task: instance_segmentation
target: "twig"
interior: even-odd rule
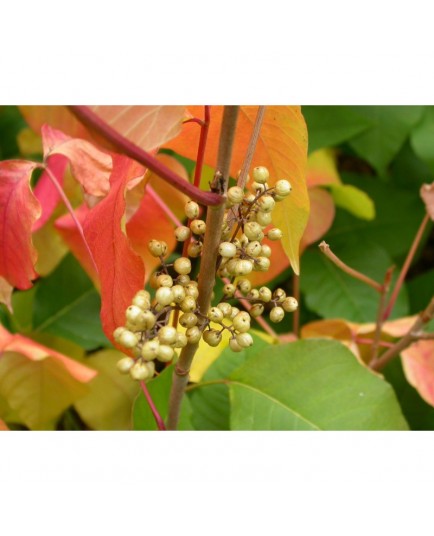
[[[57,190],[73,220],[82,239],[91,260],[97,275],[99,271],[94,259],[92,252],[86,239],[84,233],[83,229],[68,198],[65,193],[62,187],[53,173],[47,165],[41,165],[37,167],[39,167],[47,172],[47,174]]]
[[[381,331],[384,321],[383,316],[385,304],[386,296],[389,289],[392,275],[395,267],[393,266],[387,270],[385,275],[381,293],[378,307],[376,323],[376,328],[375,332],[372,346],[371,351],[371,360],[374,361],[377,359],[378,354],[378,350],[381,337]]]
[[[206,225],[207,231],[205,235],[201,265],[198,282],[198,308],[203,315],[208,311],[215,282],[216,263],[218,254],[218,247],[221,237],[221,231],[225,210],[225,202],[217,207],[210,207],[207,214]],[[214,188],[223,181],[219,189],[222,194],[226,194],[232,150],[239,107],[235,106],[225,106],[224,111],[221,130]],[[172,387],[170,396],[167,426],[168,430],[176,430],[178,422],[181,404],[188,381],[188,375],[192,361],[198,347],[198,343],[194,344],[188,344],[183,349],[174,371]]]
[[[429,322],[434,315],[434,296],[426,308],[418,317],[405,336],[399,340],[393,347],[388,350],[380,357],[370,363],[370,367],[374,370],[381,370],[387,363],[400,354],[400,352],[406,348],[415,341],[418,340],[425,335],[421,330],[424,325]]]
[[[79,121],[99,134],[124,154],[137,161],[155,173],[164,180],[199,203],[210,206],[220,205],[223,201],[221,196],[213,192],[205,192],[186,181],[157,159],[150,154],[134,144],[124,137],[99,117],[87,106],[68,106],[68,109],[76,116]]]
[[[144,381],[140,381],[140,385],[146,399],[153,415],[158,429],[161,431],[167,430],[163,420],[158,411],[155,405],[147,387],[145,382]]]
[[[424,231],[429,220],[430,219],[428,214],[425,214],[423,219],[416,234],[414,239],[398,277],[391,295],[387,305],[384,311],[383,317],[383,321],[387,320],[391,313],[397,298],[414,257],[414,256],[422,238]]]
[[[329,245],[323,240],[319,245],[320,250],[337,266],[343,271],[349,275],[361,281],[370,286],[380,293],[382,292],[382,285],[370,278],[364,274],[352,268],[347,265],[334,254],[331,250]]]

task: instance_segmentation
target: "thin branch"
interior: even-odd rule
[[[68,198],[65,193],[62,187],[58,181],[54,174],[48,167],[44,165],[39,165],[40,168],[47,172],[47,174],[57,190],[60,196],[72,218],[82,239],[91,260],[97,275],[99,271],[94,259],[92,252],[86,239],[84,233],[83,229]]]
[[[361,281],[370,286],[380,293],[382,292],[382,285],[370,278],[364,274],[352,268],[347,265],[332,252],[329,245],[323,240],[319,245],[321,252],[325,254],[333,263],[343,271],[349,275]]]
[[[370,363],[370,367],[374,370],[381,370],[387,363],[400,354],[400,352],[406,348],[411,344],[421,338],[421,336],[425,335],[422,331],[422,327],[432,319],[434,315],[434,296],[426,308],[418,317],[412,326],[404,337],[400,339],[397,343],[378,358]]]
[[[256,148],[257,143],[265,114],[266,106],[259,106],[258,109],[252,133],[247,150],[245,157],[237,183],[238,186],[244,189],[247,181],[248,174]]]
[[[378,307],[376,323],[376,328],[373,342],[371,350],[371,360],[376,361],[378,354],[378,350],[381,337],[381,331],[384,321],[383,317],[386,297],[389,289],[392,275],[395,267],[393,266],[387,270],[385,275],[381,293]]]
[[[199,203],[205,205],[211,206],[220,205],[223,201],[221,196],[213,192],[205,192],[186,181],[157,159],[150,154],[134,144],[124,137],[99,117],[87,106],[68,106],[68,108],[77,118],[83,124],[96,132],[112,144],[119,151],[142,164],[155,173],[164,180]]]
[[[145,382],[140,380],[140,385],[146,399],[153,415],[158,429],[161,431],[165,431],[166,429],[164,422],[157,409],[150,394]]]
[[[216,265],[218,253],[218,247],[221,237],[221,231],[225,210],[224,201],[220,206],[208,208],[206,223],[207,231],[205,235],[201,265],[198,282],[198,307],[200,312],[206,314],[209,308],[212,294],[215,283]],[[216,173],[212,187],[222,194],[226,193],[235,132],[239,108],[238,106],[225,106],[221,128]],[[188,344],[183,348],[173,374],[173,380],[169,404],[169,412],[167,422],[167,428],[174,431],[177,427],[182,400],[188,381],[188,375],[192,361],[198,347],[198,343],[194,344]]]
[[[426,213],[423,219],[416,234],[401,270],[387,305],[384,311],[383,317],[383,321],[387,320],[390,315],[392,311],[406,276],[413,260],[413,259],[421,240],[427,224],[430,218]]]

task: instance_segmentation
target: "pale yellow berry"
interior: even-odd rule
[[[137,361],[131,368],[129,371],[131,378],[138,381],[143,381],[151,378],[153,374],[153,372],[151,375],[151,369],[146,365],[148,364],[141,361]]]
[[[242,348],[247,348],[253,345],[253,340],[252,336],[248,333],[240,333],[236,335],[236,340],[238,343]]]
[[[232,284],[227,284],[223,287],[223,291],[224,295],[230,298],[234,296],[236,289],[234,285]]]
[[[128,330],[124,330],[119,337],[119,343],[126,348],[132,348],[138,344],[138,337],[132,332]]]
[[[198,321],[197,315],[193,313],[185,313],[180,316],[179,321],[182,327],[189,328],[196,326],[196,325]]]
[[[182,275],[178,275],[178,276],[176,279],[177,284],[178,284],[184,287],[188,284],[191,282],[189,281],[191,281],[189,276],[184,274],[185,275],[180,274]]]
[[[164,344],[160,344],[158,349],[157,356],[158,361],[163,362],[170,362],[172,359],[174,355],[174,350],[171,346]]]
[[[270,320],[274,323],[278,323],[282,321],[285,315],[285,311],[282,307],[276,306],[278,307],[273,307],[270,313]]]
[[[173,286],[173,280],[171,276],[167,274],[162,274],[157,277],[157,281],[158,287],[169,287],[169,288]]]
[[[282,179],[282,180],[277,181],[274,188],[277,195],[281,197],[286,197],[291,192],[292,188],[290,183],[286,180]]]
[[[252,186],[252,190],[253,189],[257,192],[264,192],[267,188],[267,184],[265,183],[261,183],[254,181],[251,186]]]
[[[265,212],[270,212],[274,209],[275,205],[275,202],[272,196],[266,195],[264,195],[257,200],[257,204],[260,211]]]
[[[263,314],[264,310],[264,305],[259,303],[253,305],[249,312],[251,316],[256,318],[257,317]]]
[[[283,235],[282,231],[278,228],[273,228],[268,231],[267,236],[269,240],[276,241],[281,239]]]
[[[252,286],[251,282],[247,279],[241,279],[237,282],[237,286],[240,291],[244,294],[246,294],[250,291]]]
[[[196,326],[195,326],[188,328],[186,331],[186,335],[189,344],[194,344],[199,342],[201,338],[202,334],[201,330]]]
[[[145,342],[142,347],[141,354],[142,358],[148,361],[155,359],[157,356],[159,345],[159,341],[155,339],[154,340],[150,340]]]
[[[156,318],[154,314],[150,311],[144,311],[140,319],[140,324],[142,328],[142,329],[147,330],[152,329],[154,326],[156,322]]]
[[[198,288],[196,284],[193,283],[195,282],[192,282],[185,286],[185,292],[186,296],[191,296],[195,299],[197,299],[199,294]]]
[[[181,348],[185,347],[188,343],[188,341],[187,336],[183,333],[177,333],[177,337],[175,342],[173,346],[176,348]]]
[[[191,220],[192,220],[198,217],[200,212],[199,205],[195,202],[190,200],[189,202],[188,200],[184,207],[185,215]]]
[[[256,197],[254,194],[250,193],[248,195],[247,193],[243,200],[247,205],[250,205],[255,202],[256,198]]]
[[[282,303],[282,305],[283,309],[287,312],[291,312],[295,311],[298,307],[298,303],[295,297],[287,297]]]
[[[135,360],[130,357],[124,357],[117,362],[117,368],[122,374],[126,374],[128,373],[135,362]]]
[[[262,244],[261,256],[268,258],[270,258],[272,254],[272,252],[271,247],[267,244]]]
[[[256,241],[260,240],[263,236],[262,229],[260,224],[256,222],[249,222],[245,224],[244,228],[244,232],[248,239],[248,240],[252,241]]]
[[[241,260],[236,261],[236,263],[234,271],[233,270],[234,275],[240,276],[250,274],[253,269],[253,263],[249,260],[245,259],[241,259]]]
[[[229,345],[232,351],[237,352],[241,352],[243,349],[239,344],[236,339],[237,338],[230,339],[229,344]]]
[[[126,329],[126,328],[122,326],[123,327],[118,327],[114,330],[113,335],[113,339],[117,342],[119,343],[120,341],[120,337]]]
[[[235,318],[240,311],[237,307],[233,306],[231,309],[230,314],[228,318],[232,320]]]
[[[141,323],[142,316],[144,312],[140,307],[134,305],[127,307],[126,314],[126,320],[130,325],[139,327]]]
[[[176,259],[174,263],[174,267],[175,271],[179,274],[185,275],[190,273],[192,268],[190,259],[186,257],[181,257]]]
[[[191,296],[186,296],[179,305],[180,309],[185,313],[188,312],[192,312],[196,309],[197,305],[196,304],[196,300]]]
[[[250,300],[258,300],[259,298],[259,291],[256,289],[251,289],[247,296]]]
[[[234,205],[237,204],[241,203],[243,201],[244,195],[243,189],[237,186],[232,186],[234,187],[229,188],[227,192],[227,198],[230,204]]]
[[[200,256],[202,251],[203,246],[201,242],[191,242],[188,247],[187,252],[189,257],[194,258],[196,258]]]
[[[247,312],[243,311],[237,314],[233,319],[233,326],[238,332],[243,333],[247,332],[250,328],[250,316]]]
[[[142,295],[136,294],[132,300],[132,304],[137,306],[141,308],[144,312],[150,308],[150,296],[149,298]]]
[[[177,330],[172,326],[164,326],[159,330],[158,334],[158,338],[160,343],[169,345],[174,343],[176,341],[177,337]]]
[[[272,216],[271,212],[263,212],[259,211],[256,216],[256,221],[262,226],[260,227],[265,227],[269,225],[272,221]]]
[[[270,302],[272,298],[272,294],[271,290],[267,287],[264,286],[259,289],[259,295],[262,302],[266,303]]]
[[[218,250],[220,255],[223,257],[228,258],[234,257],[236,254],[236,245],[230,242],[222,242],[219,246]]]
[[[190,238],[191,234],[190,228],[186,226],[180,226],[175,229],[175,237],[177,241],[182,242]]]
[[[202,336],[205,342],[210,346],[214,347],[218,346],[222,339],[222,336],[220,332],[216,330],[206,330],[208,331],[204,331]]]
[[[222,322],[224,315],[222,311],[217,307],[213,307],[209,310],[208,314],[208,318],[212,321],[218,323]]]
[[[252,177],[253,175],[253,180],[259,183],[264,183],[268,181],[269,177],[269,172],[267,168],[263,166],[258,166],[253,169]]]
[[[262,247],[259,241],[253,241],[248,244],[246,248],[246,252],[249,256],[253,257],[257,257],[261,254],[262,248]]]
[[[286,294],[284,290],[280,288],[277,288],[273,293],[273,298],[277,303],[281,303],[285,300],[286,296]]]
[[[183,286],[179,284],[176,284],[178,285],[174,285],[171,289],[173,294],[173,301],[178,304],[185,298],[186,294],[185,290]]]
[[[196,219],[191,222],[190,227],[191,231],[196,235],[201,235],[205,234],[206,229],[206,225],[205,221],[198,219]]]
[[[267,257],[262,257],[262,256],[255,259],[254,268],[257,271],[262,271],[264,272],[268,270],[270,266],[271,262],[270,261]]]
[[[227,271],[230,275],[235,275],[236,273],[237,268],[239,259],[237,258],[231,258],[225,265],[225,267]]]
[[[164,256],[167,252],[168,247],[166,243],[166,242],[153,239],[153,240],[149,241],[148,246],[148,248],[151,254],[156,257]]]
[[[232,307],[229,303],[225,302],[222,302],[217,305],[217,308],[221,310],[225,318],[229,318],[231,317]]]
[[[171,304],[173,300],[173,293],[170,287],[161,287],[156,291],[155,298],[158,304],[162,306],[166,306]]]

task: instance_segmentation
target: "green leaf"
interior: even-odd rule
[[[434,172],[434,149],[433,145],[434,133],[434,106],[427,106],[422,120],[413,130],[411,134],[410,142],[417,156],[425,162],[429,166],[430,170]]]
[[[33,306],[37,285],[35,285],[28,290],[22,291],[15,291],[12,295],[12,301],[13,315],[12,320],[14,331],[18,331],[22,333],[26,333],[32,331],[33,317]]]
[[[167,419],[169,404],[169,399],[172,382],[173,364],[165,369],[159,376],[150,381],[146,384],[153,401],[160,415],[164,421]],[[134,430],[157,430],[155,420],[149,406],[143,393],[141,391],[135,401],[133,408],[133,420]],[[182,403],[178,429],[181,430],[193,430],[191,422],[191,409],[188,397],[184,397]]]
[[[67,370],[54,359],[50,357],[37,361],[30,360],[26,357],[16,352],[5,352],[0,358],[0,395],[16,413],[22,422],[32,429],[52,429],[56,418],[68,407],[87,392],[87,386],[73,378]]]
[[[40,282],[37,288],[34,302],[33,325],[35,332],[48,332],[71,340],[88,350],[92,350],[101,346],[108,346],[109,343],[102,330],[99,314],[100,310],[100,298],[91,281],[73,256],[69,253],[51,275]]]
[[[89,427],[95,430],[132,430],[132,410],[134,402],[139,392],[139,385],[128,376],[120,374],[116,366],[118,360],[123,357],[122,353],[115,350],[104,350],[91,355],[86,361],[86,365],[98,370],[98,375],[88,384],[89,390],[88,394],[76,402],[75,407],[80,416]]]
[[[21,129],[27,126],[25,122],[16,106],[0,106],[0,159],[11,159],[20,157],[20,153],[17,141],[17,136]]]
[[[192,422],[195,429],[204,431],[217,430],[229,430],[230,404],[228,387],[224,384],[213,384],[194,388],[189,394],[192,410]],[[253,346],[238,353],[233,352],[228,346],[206,372],[198,386],[202,383],[226,378],[250,357],[263,349],[268,348],[269,344],[252,332],[250,332],[254,341]]]
[[[389,383],[393,386],[404,415],[412,430],[434,430],[434,408],[425,402],[418,393],[408,382],[403,371],[400,359],[393,359],[382,372]]]
[[[358,218],[366,220],[373,220],[375,217],[375,206],[371,198],[363,191],[353,185],[343,184],[329,185],[335,205],[344,209]]]
[[[361,220],[344,211],[337,209],[334,223],[324,239],[332,246],[337,239],[341,243],[353,243],[361,239],[377,242],[394,258],[400,256],[406,255],[424,215],[424,207],[419,195],[419,188],[405,189],[394,187],[380,183],[378,179],[367,176],[350,174],[342,174],[343,181],[347,184],[351,184],[364,191],[373,200],[376,210],[376,218],[371,221]]]
[[[333,146],[337,145],[345,141],[366,130],[374,124],[372,120],[359,113],[357,108],[348,106],[302,106],[302,112],[308,126],[309,142],[309,153],[321,148]]]
[[[424,110],[424,106],[359,106],[355,108],[357,112],[371,122],[373,126],[367,130],[353,138],[349,142],[350,146],[363,158],[367,161],[377,170],[380,175],[384,175],[387,167],[399,151],[413,128],[421,118]]]
[[[316,249],[305,251],[302,261],[302,275],[300,279],[301,289],[305,296],[306,304],[310,310],[325,318],[342,318],[355,322],[370,322],[376,319],[379,297],[379,293],[368,285],[348,275],[333,264],[317,247]],[[358,237],[350,242],[344,244],[331,242],[330,246],[333,252],[344,262],[351,267],[370,277],[381,284],[387,269],[394,264],[392,260],[384,249],[375,243],[366,241]],[[404,316],[408,313],[408,300],[405,286],[403,286],[393,311],[393,318]]]
[[[408,428],[391,386],[359,363],[351,352],[339,342],[326,340],[303,340],[272,348],[269,352],[262,351],[230,375],[231,429],[236,430],[404,430]]]

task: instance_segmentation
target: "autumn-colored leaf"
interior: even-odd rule
[[[104,331],[108,338],[113,341],[112,333],[116,327],[124,325],[125,321],[125,310],[129,306],[134,295],[139,289],[143,288],[145,274],[142,260],[133,250],[127,237],[122,229],[122,223],[125,211],[125,191],[126,185],[131,178],[137,177],[140,166],[126,157],[114,155],[113,160],[113,169],[110,179],[110,193],[86,214],[83,226],[84,233],[99,272],[102,299],[101,318]]]
[[[434,340],[421,340],[414,343],[406,349],[401,352],[403,367],[405,375],[410,384],[415,387],[423,399],[430,405],[434,406]]]
[[[331,149],[321,149],[310,154],[307,163],[306,179],[308,187],[312,188],[316,186],[325,186],[342,184],[337,168],[335,151]]]
[[[66,157],[70,163],[73,175],[82,185],[86,193],[95,196],[103,196],[108,193],[110,185],[109,179],[112,168],[112,159],[110,155],[98,149],[91,143],[85,140],[76,138],[71,138],[62,132],[47,125],[42,125],[42,134],[44,153],[44,159],[47,160],[49,156],[56,154],[60,154]]]
[[[60,195],[49,175],[45,170],[37,182],[33,192],[41,205],[42,211],[41,217],[35,221],[32,231],[35,232],[42,228],[50,218],[58,204],[60,200]],[[68,162],[67,158],[59,154],[48,157],[46,164],[51,172],[56,178],[60,185],[63,185],[63,180]]]
[[[299,106],[267,106],[252,166],[263,165],[270,170],[270,186],[278,180],[285,178],[291,182],[293,190],[290,196],[276,206],[273,216],[275,225],[282,229],[284,235],[281,242],[295,272],[299,273],[299,245],[309,216],[309,203],[305,177],[307,154],[307,132],[305,123]],[[231,165],[231,176],[235,177],[243,163],[257,113],[258,106],[241,106],[237,126]],[[196,123],[188,123],[184,126],[182,134],[165,145],[178,153],[191,159],[196,159],[200,131]],[[212,106],[211,111],[211,119],[205,156],[205,164],[215,167],[217,158],[219,134],[223,111],[222,106]],[[193,116],[202,117],[204,107],[194,106],[187,109]]]
[[[0,419],[0,431],[9,431],[9,429],[4,421]]]
[[[21,160],[0,161],[0,253],[0,276],[4,277],[12,286],[22,289],[29,289],[32,285],[31,280],[37,277],[34,267],[37,256],[36,251],[32,244],[31,232],[35,221],[41,214],[41,208],[30,187],[31,174],[38,164]]]
[[[301,249],[303,250],[310,245],[320,240],[330,228],[333,222],[335,215],[335,208],[332,196],[325,190],[316,187],[308,190],[309,197],[310,199],[311,209],[307,226],[302,238],[301,245]]]
[[[425,204],[427,212],[432,220],[434,220],[434,183],[430,184],[425,184],[421,186],[420,194]]]
[[[90,106],[89,108],[116,130],[125,137],[143,149],[149,151],[158,147],[179,133],[185,114],[185,107],[181,106]],[[114,150],[104,139],[85,128],[65,106],[21,106],[20,110],[29,125],[37,133],[44,123],[61,130],[72,137],[86,139],[97,143],[111,150]]]

